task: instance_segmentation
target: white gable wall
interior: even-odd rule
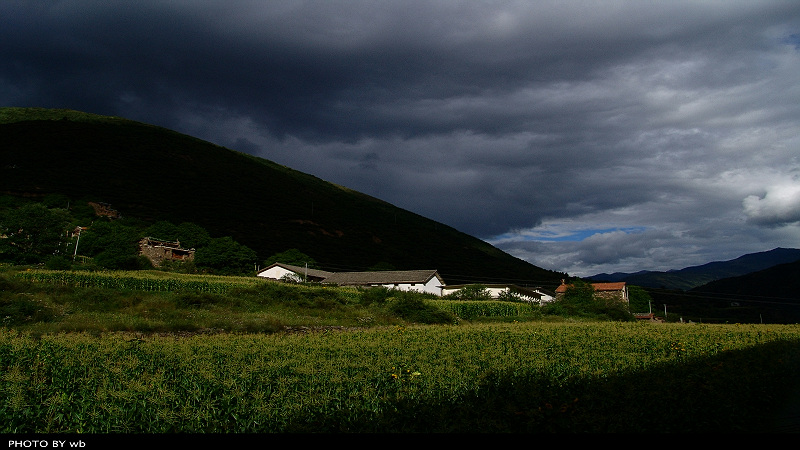
[[[275,266],[259,273],[258,274],[259,277],[263,277],[277,280],[281,280],[285,275],[290,274],[295,274],[295,272],[291,271],[280,266]]]
[[[372,286],[381,286],[390,289],[395,289],[405,291],[414,291],[433,294],[440,296],[441,295],[441,287],[444,283],[435,276],[425,283],[408,283],[386,284],[377,284]]]

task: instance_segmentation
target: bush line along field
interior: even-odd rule
[[[184,338],[116,334],[100,337],[79,333],[35,337],[7,329],[0,332],[0,422],[4,433],[115,433],[394,432],[668,432],[756,430],[768,419],[766,413],[783,398],[785,386],[795,368],[800,327],[789,325],[695,325],[623,323],[529,323],[383,327],[358,331],[299,334],[239,334],[201,335]]]

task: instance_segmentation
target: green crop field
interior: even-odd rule
[[[554,316],[529,303],[500,301],[459,301],[391,290],[344,288],[272,282],[252,277],[217,277],[157,272],[94,272],[3,269],[0,280],[0,433],[106,433],[113,434],[350,432],[357,433],[410,432],[744,432],[764,430],[800,383],[800,325],[669,323],[599,320],[584,316]]]
[[[78,333],[35,336],[8,329],[0,330],[0,431],[7,433],[112,433],[399,432],[625,432],[752,431],[762,424],[780,403],[797,364],[800,326],[603,323],[525,323],[379,327],[368,329],[298,334],[223,334],[183,337],[113,333],[100,336]]]
[[[152,291],[194,291],[204,293],[210,293],[223,294],[228,293],[231,289],[252,287],[270,283],[266,279],[255,277],[245,277],[179,274],[157,271],[119,271],[85,272],[44,270],[27,270],[16,275],[19,279],[39,283],[48,283],[78,287],[95,287],[115,289]]]

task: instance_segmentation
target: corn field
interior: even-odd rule
[[[83,334],[30,335],[0,327],[0,431],[7,433],[184,433],[373,432],[646,432],[753,431],[780,402],[798,366],[800,326],[604,323],[528,323],[386,327],[344,332],[336,331],[301,334],[218,334],[179,338],[116,333],[99,336]]]
[[[27,281],[56,284],[68,286],[151,291],[193,291],[205,293],[224,294],[235,288],[250,287],[271,282],[262,278],[254,277],[243,277],[175,274],[155,271],[121,271],[87,272],[34,270],[29,270],[15,275]]]
[[[529,303],[514,302],[492,301],[470,301],[448,300],[432,300],[430,303],[441,309],[452,313],[462,319],[469,320],[481,317],[514,317],[539,314],[540,306]]]

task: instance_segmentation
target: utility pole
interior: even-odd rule
[[[78,236],[77,238],[73,256],[73,261],[75,260],[77,253],[78,246],[80,238],[81,232],[81,227],[78,227]]]

